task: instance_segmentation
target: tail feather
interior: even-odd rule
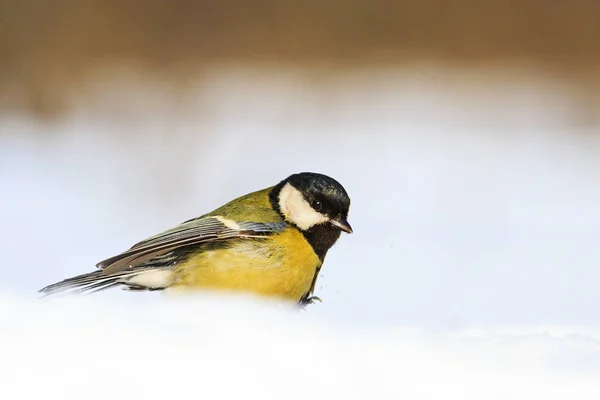
[[[120,285],[124,285],[133,290],[161,290],[168,286],[170,273],[168,269],[152,268],[136,268],[112,274],[107,274],[101,270],[72,277],[45,287],[38,291],[46,296],[57,294],[63,292],[68,293],[87,294],[96,292]]]
[[[76,290],[78,294],[89,294],[98,292],[120,285],[125,283],[120,281],[111,279],[112,280],[107,280],[101,281],[97,283],[87,285]]]
[[[117,274],[109,275],[103,274],[103,271],[95,271],[90,273],[79,275],[47,286],[39,290],[39,292],[45,295],[51,295],[63,292],[76,293],[80,294],[97,292],[121,284],[125,284],[124,278],[128,276],[135,275],[137,272],[130,271]]]

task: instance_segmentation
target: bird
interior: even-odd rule
[[[239,292],[290,301],[302,306],[322,300],[313,295],[317,279],[328,251],[337,241],[343,232],[352,234],[353,230],[348,221],[350,199],[344,187],[336,180],[326,175],[310,172],[303,172],[290,175],[273,186],[241,196],[206,214],[187,221],[133,245],[130,249],[96,264],[97,270],[60,281],[38,290],[45,296],[63,293],[88,294],[119,286],[128,291],[173,291],[190,293],[197,291],[222,292]]]

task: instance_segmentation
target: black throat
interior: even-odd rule
[[[306,231],[301,231],[306,239],[322,262],[323,262],[328,251],[337,241],[341,234],[341,230],[328,223],[317,225]]]
[[[300,229],[291,222],[287,221],[302,233],[307,241],[311,246],[322,263],[328,251],[335,243],[341,235],[341,230],[328,223],[316,225],[305,231]],[[272,208],[285,218],[281,211],[279,204],[279,193],[286,182],[283,181],[272,189],[269,194],[269,198]]]

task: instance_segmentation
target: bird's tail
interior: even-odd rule
[[[44,295],[52,295],[60,293],[76,293],[80,294],[98,292],[118,285],[127,283],[127,279],[140,273],[140,271],[131,270],[113,274],[107,274],[101,270],[79,275],[50,285],[38,290]]]

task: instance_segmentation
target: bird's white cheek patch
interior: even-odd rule
[[[323,223],[328,221],[328,217],[314,210],[304,198],[302,194],[295,188],[288,183],[286,183],[279,194],[279,204],[282,214],[290,221],[303,230],[306,230],[315,225]]]

